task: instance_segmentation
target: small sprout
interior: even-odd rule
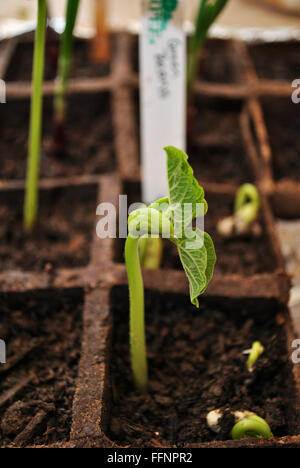
[[[232,440],[237,440],[249,438],[272,438],[273,435],[269,426],[266,421],[255,414],[255,413],[247,411],[232,411],[230,412],[235,422],[235,424],[231,432]],[[218,409],[209,412],[206,417],[207,424],[210,429],[214,432],[218,434],[222,431],[221,420],[225,416],[225,411],[220,411],[222,410]],[[223,429],[225,429],[225,425]]]
[[[232,430],[231,435],[233,440],[237,440],[255,438],[265,438],[265,439],[274,437],[268,424],[265,420],[253,413],[245,412],[236,412],[235,416],[238,420]]]
[[[254,185],[248,183],[241,186],[236,194],[235,203],[235,210],[234,215],[220,220],[217,226],[219,234],[227,238],[235,236],[241,236],[251,234],[257,237],[261,236],[261,228],[257,220],[259,214],[260,204],[260,198],[258,190]]]
[[[247,361],[247,365],[249,372],[252,372],[253,370],[254,365],[258,359],[263,353],[264,352],[264,348],[260,342],[257,341],[252,344],[252,348],[249,350],[244,351],[244,354],[249,354],[248,360]]]
[[[219,425],[220,419],[221,419],[223,415],[219,409],[217,410],[213,410],[208,413],[206,417],[207,424],[208,426],[213,432],[218,433],[221,431],[221,426]]]
[[[207,204],[204,197],[204,190],[199,185],[188,162],[188,157],[184,152],[173,147],[165,148],[167,156],[167,168],[169,193],[168,197],[158,201],[149,206],[133,211],[128,217],[128,235],[125,246],[125,259],[128,277],[130,301],[130,343],[131,363],[134,381],[137,389],[141,392],[147,392],[148,382],[144,311],[144,288],[141,268],[139,246],[140,240],[146,236],[170,239],[176,246],[184,269],[189,281],[190,289],[190,296],[192,304],[199,308],[198,297],[203,294],[212,278],[216,259],[213,243],[209,235],[191,226],[192,221],[199,216],[202,206],[207,212]],[[182,211],[189,206],[188,213]]]

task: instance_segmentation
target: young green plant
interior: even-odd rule
[[[231,432],[231,437],[236,440],[251,438],[272,438],[273,435],[267,422],[263,419],[254,413],[249,411],[230,411],[235,421],[235,424]],[[227,429],[227,422],[223,419],[225,412],[219,409],[208,412],[206,419],[207,424],[211,431],[215,432],[217,434]]]
[[[200,0],[199,7],[195,24],[195,30],[193,36],[191,37],[188,58],[188,62],[187,81],[189,94],[191,94],[197,73],[198,62],[210,28],[226,5],[228,0]]]
[[[192,226],[193,220],[207,212],[207,204],[204,197],[204,191],[194,177],[192,169],[189,164],[187,155],[182,151],[170,146],[165,149],[167,157],[168,197],[161,199],[147,207],[141,208],[131,213],[128,219],[128,235],[125,246],[125,258],[129,284],[130,306],[130,339],[131,363],[135,385],[140,392],[146,392],[148,384],[146,349],[144,307],[144,288],[139,255],[139,241],[146,236],[163,238],[167,238],[175,244],[185,272],[189,281],[191,302],[197,307],[199,307],[198,297],[205,291],[213,275],[216,257],[213,243],[209,235]]]
[[[242,236],[248,234],[252,234],[256,236],[260,236],[261,229],[257,221],[260,208],[260,198],[258,190],[254,185],[248,183],[241,186],[237,192],[235,200],[235,208],[233,216],[228,217],[220,220],[217,227],[219,232],[223,237]]]
[[[38,207],[38,184],[40,161],[41,131],[42,127],[42,89],[44,70],[45,39],[46,31],[46,20],[47,16],[46,7],[46,0],[38,0],[38,4],[37,25],[35,35],[33,69],[33,80],[31,104],[29,144],[27,170],[26,185],[24,205],[24,228],[26,232],[30,232],[33,228],[37,219]]]
[[[64,139],[64,127],[66,115],[66,100],[65,96],[71,67],[73,44],[73,34],[79,7],[80,0],[68,0],[66,8],[65,28],[61,38],[59,59],[58,60],[58,72],[56,80],[56,84],[54,106],[55,137],[56,152],[60,152]]]
[[[231,435],[233,440],[237,440],[255,438],[264,438],[266,439],[274,437],[271,430],[267,422],[262,418],[253,413],[248,413],[241,417],[239,421],[235,425],[232,430]]]
[[[260,342],[258,341],[257,341],[253,343],[251,349],[244,351],[244,354],[249,354],[248,360],[247,361],[247,365],[249,372],[252,372],[255,364],[259,358],[264,352],[264,348]]]

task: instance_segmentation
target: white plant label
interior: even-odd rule
[[[184,0],[143,0],[142,25],[140,37],[140,78],[141,100],[141,138],[143,199],[146,204],[168,195],[165,153],[162,148],[170,145],[175,146],[185,151],[186,125],[186,39],[183,27]]]

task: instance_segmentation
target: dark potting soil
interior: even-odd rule
[[[286,80],[291,81],[300,76],[300,44],[296,42],[292,43],[266,44],[255,45],[249,48],[250,54],[255,66],[259,78],[274,80]]]
[[[188,146],[187,153],[189,156],[189,161],[193,168],[196,176],[203,185],[205,182],[230,184],[238,186],[246,182],[252,182],[254,178],[252,170],[248,162],[247,155],[247,149],[243,140],[240,122],[240,115],[243,104],[239,101],[227,99],[195,96],[193,108],[190,111],[188,122]],[[137,92],[135,95],[135,106],[136,128],[140,129],[140,117],[139,96]]]
[[[68,96],[68,110],[65,134],[65,148],[61,154],[55,154],[53,136],[54,131],[53,118],[53,99],[49,97],[44,98],[43,136],[41,158],[41,177],[67,177],[86,174],[99,174],[114,170],[115,166],[114,139],[111,112],[110,94],[106,93],[91,94],[87,93]],[[0,166],[0,179],[21,179],[25,177],[27,161],[28,133],[30,106],[29,100],[13,100],[0,107],[0,151],[1,155]]]
[[[262,235],[258,238],[250,236],[226,239],[219,235],[217,228],[217,224],[219,220],[232,215],[234,203],[233,197],[228,195],[220,194],[206,193],[209,209],[205,219],[205,231],[209,233],[213,239],[215,245],[217,256],[217,260],[215,272],[221,274],[241,274],[246,276],[274,271],[276,268],[276,260],[267,235],[263,221],[261,219],[261,225],[263,229]],[[167,269],[182,269],[176,246],[167,240],[164,240],[164,248],[162,268]],[[141,202],[140,185],[133,183],[128,183],[124,185],[123,193],[128,195],[128,208],[132,203]],[[124,253],[125,239],[116,239],[115,246],[114,260],[118,263],[124,263]]]
[[[209,40],[205,46],[202,57],[199,61],[198,79],[209,82],[222,83],[226,84],[231,83],[240,82],[242,71],[237,69],[235,60],[234,59],[234,52],[231,46],[231,44],[223,40]]]
[[[90,251],[93,234],[94,220],[97,202],[97,186],[87,186],[81,188],[75,187],[47,190],[42,190],[40,194],[40,207],[37,225],[32,235],[25,235],[23,228],[23,191],[11,193],[5,192],[1,194],[0,203],[0,215],[1,219],[0,230],[1,243],[0,248],[0,271],[11,270],[40,271],[45,269],[50,271],[57,268],[70,268],[84,266],[88,264],[90,257]]]
[[[237,101],[218,99],[195,97],[194,107],[189,120],[190,129],[188,135],[188,153],[192,167],[196,176],[201,183],[209,182],[218,183],[226,183],[238,186],[245,182],[249,182],[253,181],[253,175],[247,160],[247,150],[244,144],[240,124],[241,103]]]
[[[108,75],[110,71],[110,64],[93,63],[90,59],[90,42],[83,40],[77,40],[74,47],[73,60],[70,78],[81,78],[102,77]],[[11,59],[10,64],[5,75],[5,81],[9,82],[14,81],[30,81],[32,77],[33,49],[33,42],[24,42],[17,45],[16,50]],[[57,63],[59,51],[59,43],[56,39],[47,41],[45,57],[45,67],[44,80],[52,80],[56,78]]]
[[[172,446],[183,447],[187,444],[217,440],[228,440],[234,423],[228,409],[253,411],[267,420],[275,436],[289,435],[289,405],[293,405],[295,388],[290,366],[285,334],[275,302],[264,300],[249,300],[239,301],[201,297],[199,311],[191,305],[187,296],[164,294],[151,291],[146,293],[146,320],[149,374],[149,391],[147,395],[138,395],[133,386],[129,357],[128,330],[128,292],[126,287],[114,289],[112,293],[114,324],[112,362],[112,406],[108,436],[123,446],[145,447],[149,446],[160,447]],[[258,339],[266,349],[255,366],[254,372],[250,374],[246,366],[247,357],[242,353]],[[214,434],[206,425],[206,414],[215,408],[225,411],[221,434]]]
[[[190,163],[194,170],[196,177],[204,183],[205,182],[234,184],[238,186],[247,181],[253,181],[253,174],[247,159],[247,149],[244,144],[239,120],[240,114],[240,103],[231,101],[222,100],[202,99],[196,98],[195,104],[189,124],[191,128],[188,137],[188,152]]]
[[[276,180],[287,179],[292,179],[300,184],[300,141],[299,137],[300,129],[300,110],[299,105],[295,105],[289,98],[279,98],[274,100],[266,99],[263,100],[263,109],[269,136],[269,139],[272,151],[274,176]]]
[[[60,292],[54,291],[32,292],[24,294],[0,294],[1,317],[0,336],[7,343],[7,363],[0,366],[0,447],[6,447],[15,441],[17,446],[45,445],[61,441],[68,441],[72,419],[72,403],[75,390],[78,366],[81,348],[81,335],[82,325],[81,316],[83,304],[83,293],[78,290]]]

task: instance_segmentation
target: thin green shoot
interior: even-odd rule
[[[235,200],[234,214],[233,215],[220,220],[217,227],[220,234],[224,237],[241,236],[250,234],[256,237],[259,237],[261,233],[261,228],[258,222],[261,202],[259,193],[256,187],[250,183],[246,183],[239,188],[236,195]]]
[[[73,40],[74,40],[73,35],[79,7],[80,0],[68,0],[66,10],[65,28],[61,38],[59,59],[58,62],[58,73],[56,83],[54,109],[54,119],[56,125],[63,125],[66,117],[66,101],[65,96],[67,88],[69,77],[72,60]]]
[[[193,36],[191,37],[189,49],[188,60],[187,82],[189,94],[192,92],[193,86],[196,78],[198,63],[210,28],[222,11],[226,5],[228,0],[200,0],[198,11],[195,23],[195,28]]]
[[[249,354],[248,360],[247,361],[247,365],[249,372],[252,372],[255,364],[264,351],[264,347],[262,345],[259,341],[257,341],[253,343],[251,349],[243,352],[245,353],[243,354]]]
[[[27,168],[26,185],[24,205],[24,228],[26,232],[31,232],[37,220],[38,208],[38,184],[40,165],[41,134],[42,128],[42,90],[44,70],[45,40],[47,15],[46,0],[38,0],[38,4],[37,25],[35,35],[33,69],[33,85],[31,103],[30,125],[29,138],[29,147]]]

